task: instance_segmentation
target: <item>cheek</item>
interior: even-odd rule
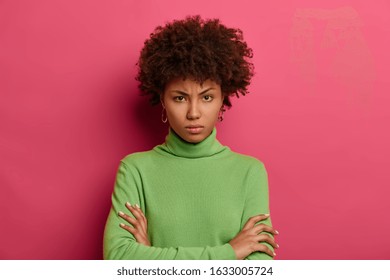
[[[179,107],[175,106],[177,107],[168,106],[170,107],[166,107],[167,112],[167,116],[172,120],[170,121],[176,121],[183,117],[183,110]]]
[[[219,106],[214,107],[213,110],[212,115],[216,117],[218,117],[221,107],[222,106],[217,105]]]

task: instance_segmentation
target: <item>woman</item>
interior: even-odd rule
[[[162,122],[168,121],[170,128],[164,144],[155,147],[149,151],[130,154],[121,160],[112,197],[112,205],[106,225],[104,237],[104,259],[271,259],[275,256],[274,249],[278,247],[273,238],[278,232],[272,228],[269,215],[267,174],[263,163],[252,157],[233,152],[217,140],[215,124],[223,119],[224,107],[231,107],[229,96],[247,93],[247,87],[253,74],[253,66],[247,59],[252,57],[252,51],[243,40],[241,30],[224,27],[217,19],[204,21],[197,16],[171,22],[163,27],[159,26],[145,43],[139,61],[138,81],[143,92],[151,95],[152,104],[162,103]]]

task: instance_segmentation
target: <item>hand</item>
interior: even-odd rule
[[[265,244],[261,244],[258,242],[266,242],[274,248],[278,248],[279,247],[275,242],[272,237],[266,234],[258,234],[264,232],[268,232],[272,234],[278,234],[278,232],[271,227],[267,225],[261,223],[255,226],[255,223],[268,218],[270,214],[262,214],[260,215],[254,216],[248,219],[247,223],[245,224],[243,228],[229,243],[231,245],[235,252],[238,260],[242,260],[253,252],[258,251],[266,253],[272,257],[276,256]]]
[[[144,214],[137,204],[132,206],[127,201],[126,206],[134,216],[136,218],[133,218],[127,215],[120,211],[118,212],[119,216],[125,220],[132,225],[133,225],[133,227],[126,225],[122,223],[120,225],[122,228],[133,234],[133,235],[138,243],[148,246],[151,246],[147,233],[147,220]]]

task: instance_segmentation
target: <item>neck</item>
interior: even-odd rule
[[[191,143],[184,140],[171,128],[169,128],[169,132],[167,136],[164,144],[155,147],[158,151],[171,154],[178,157],[189,158],[198,158],[209,157],[219,153],[229,148],[222,145],[216,138],[216,130],[215,126],[210,135],[200,142],[196,143]]]

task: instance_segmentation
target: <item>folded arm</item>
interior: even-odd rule
[[[246,184],[246,200],[242,218],[241,223],[241,227],[242,229],[249,218],[261,214],[270,214],[269,207],[268,175],[265,167],[263,163],[258,160],[251,168],[248,172],[247,180]],[[269,260],[274,259],[269,255],[265,253],[257,251],[252,253],[245,258],[247,260]],[[262,223],[272,227],[271,218],[272,217],[268,217],[268,219],[263,220],[256,224]],[[259,242],[269,248],[274,253],[274,248],[269,244],[265,242]],[[273,238],[273,235],[265,231],[259,234],[266,234]]]
[[[144,200],[141,185],[141,179],[135,167],[126,165],[124,162],[121,162],[116,176],[116,180],[112,197],[112,206],[106,223],[104,235],[103,249],[104,259],[113,259],[154,260],[208,260],[212,259],[219,260],[226,260],[224,259],[236,260],[235,252],[229,243],[218,246],[192,247],[175,247],[163,248],[152,246],[148,246],[138,243],[132,234],[120,227],[120,223],[123,223],[123,219],[118,215],[119,211],[123,211],[127,200],[132,204],[138,204],[145,214]]]

